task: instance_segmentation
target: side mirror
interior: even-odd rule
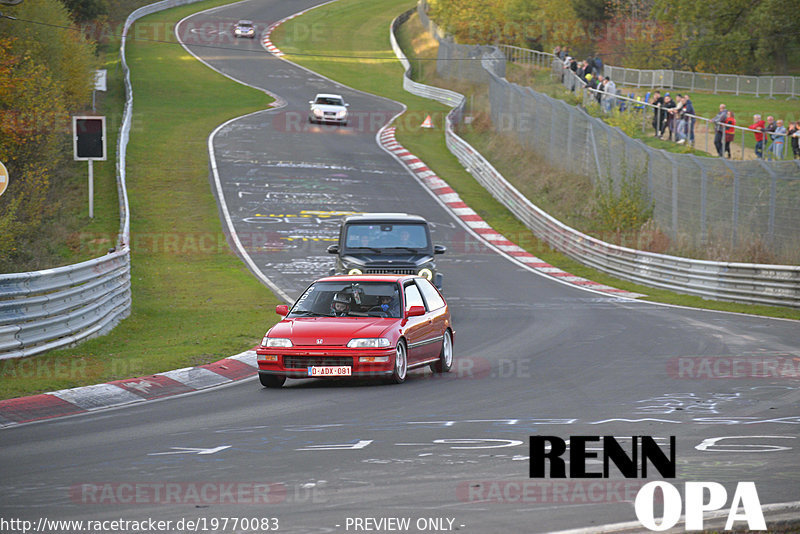
[[[424,306],[411,306],[408,311],[407,314],[408,317],[414,317],[421,316],[425,314],[425,310]]]
[[[313,105],[314,103],[313,99],[312,101],[308,101],[308,103]]]
[[[434,245],[434,254],[444,254],[446,251],[447,250],[445,246],[441,245]]]
[[[289,309],[288,305],[282,304],[284,305],[277,305],[275,310],[277,314],[283,317],[287,316],[288,315]]]
[[[337,245],[331,245],[327,247],[327,252],[330,254],[338,254],[339,252],[339,246]]]
[[[344,107],[349,107],[350,104],[348,103],[343,104],[346,106]]]

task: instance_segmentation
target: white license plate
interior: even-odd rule
[[[351,366],[310,366],[308,369],[308,376],[312,377],[335,376],[351,376],[352,370]]]

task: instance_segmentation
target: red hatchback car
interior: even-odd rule
[[[273,388],[281,387],[287,378],[334,377],[381,377],[395,383],[403,383],[409,369],[429,365],[437,373],[447,372],[452,368],[454,331],[446,301],[432,283],[423,277],[408,275],[327,276],[311,284],[290,309],[285,305],[276,306],[276,312],[284,318],[269,330],[257,348],[258,372],[262,385]]]

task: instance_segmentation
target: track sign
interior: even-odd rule
[[[79,161],[94,160],[106,161],[106,125],[104,116],[73,116],[73,133],[74,159]]]
[[[0,161],[0,196],[5,192],[8,186],[9,180],[9,174],[7,169],[4,164]]]

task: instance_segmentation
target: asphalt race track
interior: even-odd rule
[[[601,491],[587,494],[580,480],[555,495],[551,480],[529,480],[528,438],[532,435],[594,435],[676,437],[677,480],[671,480],[681,491],[684,480],[722,482],[731,496],[738,481],[754,481],[762,504],[800,501],[800,383],[768,370],[765,377],[724,378],[737,360],[749,365],[777,358],[800,369],[800,328],[796,322],[653,305],[585,291],[531,272],[488,249],[374,141],[377,131],[403,106],[339,86],[265,53],[258,40],[234,40],[228,33],[177,30],[198,39],[186,43],[195,55],[231,77],[281,96],[287,105],[231,121],[217,131],[213,143],[224,202],[232,224],[256,267],[291,298],[333,264],[326,252],[342,212],[403,211],[423,215],[434,224],[434,241],[449,248],[439,262],[455,326],[456,365],[444,378],[419,369],[401,386],[384,386],[368,382],[291,380],[280,390],[264,390],[255,379],[200,393],[119,409],[0,430],[0,516],[33,519],[119,519],[278,518],[280,532],[353,532],[353,518],[411,518],[410,531],[548,532],[636,520],[632,500],[643,480],[616,478]],[[253,0],[195,15],[182,23],[202,30],[244,18],[255,20],[259,35],[268,24],[317,3],[313,1]],[[307,102],[318,92],[341,92],[356,118],[346,127],[308,125]],[[218,498],[191,495],[207,486],[235,490]],[[540,485],[523,494],[521,486],[532,481]],[[224,49],[191,45],[225,43]]]

